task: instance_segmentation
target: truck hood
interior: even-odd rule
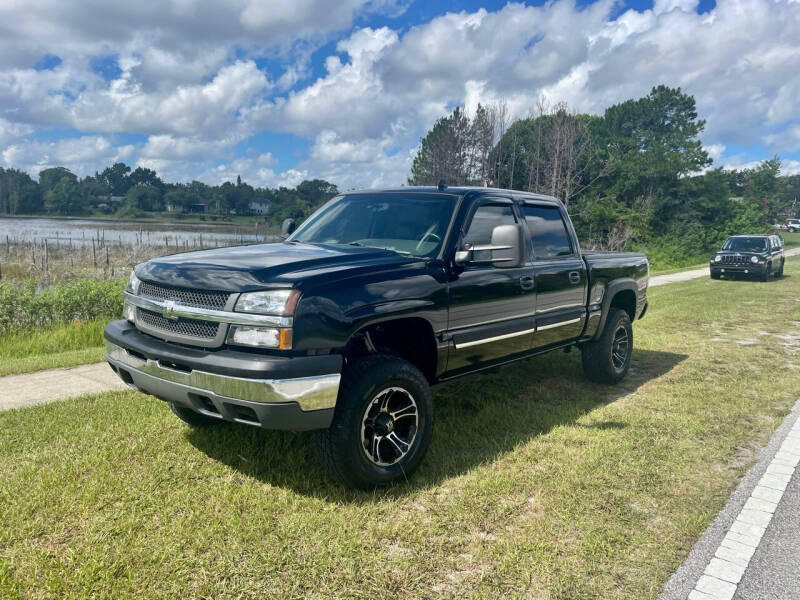
[[[268,287],[273,284],[283,287],[323,273],[406,262],[410,259],[388,250],[354,246],[290,243],[273,243],[188,252],[153,259],[136,267],[135,272],[140,279],[173,286],[241,292]]]

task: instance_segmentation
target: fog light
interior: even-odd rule
[[[291,329],[286,329],[244,326],[231,326],[227,341],[232,344],[265,348],[286,349],[290,349],[292,341]]]
[[[123,310],[124,318],[131,323],[135,322],[136,311],[136,307],[128,302],[124,302]]]

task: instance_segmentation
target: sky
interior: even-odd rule
[[[645,95],[657,84],[679,87],[696,97],[699,115],[708,122],[701,138],[716,166],[745,167],[779,154],[786,173],[800,173],[800,0],[559,0],[523,3],[441,0],[151,0],[0,0],[0,166],[20,168],[35,176],[43,168],[62,165],[83,177],[117,161],[152,168],[166,181],[200,180],[213,185],[240,177],[255,186],[293,186],[304,179],[323,178],[345,189],[404,184],[419,141],[435,120],[462,103],[471,112],[478,103],[505,101],[514,116],[525,117],[541,97],[548,103],[566,102],[574,111],[600,113],[613,103]]]

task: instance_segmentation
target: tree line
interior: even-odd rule
[[[65,167],[51,167],[38,172],[38,182],[22,170],[0,168],[0,214],[15,215],[72,215],[113,214],[120,217],[133,218],[166,211],[179,214],[198,211],[213,215],[247,215],[254,212],[253,206],[268,207],[267,219],[276,225],[289,217],[301,221],[323,203],[338,193],[337,187],[329,182],[317,179],[304,181],[295,187],[261,188],[251,186],[237,177],[236,183],[228,182],[215,186],[196,181],[188,183],[166,183],[153,170],[141,167],[132,168],[124,163],[118,162],[93,175],[80,178]]]
[[[780,176],[780,158],[767,159],[754,168],[733,170],[711,169],[712,161],[698,138],[706,124],[697,115],[695,99],[680,89],[659,85],[643,98],[627,100],[607,108],[602,115],[576,114],[564,102],[552,106],[540,99],[525,118],[512,119],[504,102],[479,106],[471,117],[461,106],[437,121],[420,142],[408,180],[409,185],[435,185],[442,179],[449,185],[481,185],[542,193],[558,197],[566,206],[582,238],[588,245],[612,249],[645,248],[672,258],[705,252],[733,233],[762,232],[783,219],[797,216],[800,193],[800,175]]]

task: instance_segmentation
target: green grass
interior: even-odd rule
[[[582,377],[578,353],[557,353],[437,388],[434,443],[416,478],[394,489],[372,493],[351,492],[328,482],[314,458],[312,436],[225,425],[193,431],[178,421],[163,403],[134,392],[114,392],[0,414],[0,598],[394,598],[526,597],[552,599],[653,598],[725,502],[736,483],[794,402],[800,383],[800,260],[790,259],[784,280],[769,282],[699,280],[651,289],[649,315],[635,326],[637,348],[629,377],[615,388],[591,384]]]
[[[107,319],[87,322],[80,322],[40,329],[19,331],[0,334],[0,376],[22,373],[57,367],[69,367],[103,360],[104,353],[103,340],[103,332]]]

